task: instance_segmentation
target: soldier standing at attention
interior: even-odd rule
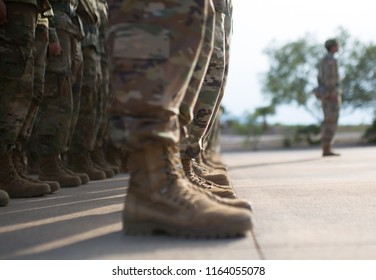
[[[231,0],[213,0],[215,11],[214,46],[213,50],[207,70],[203,76],[203,83],[196,94],[197,100],[194,107],[193,116],[193,121],[188,127],[188,138],[184,139],[181,144],[181,151],[184,170],[191,182],[210,190],[216,195],[224,197],[237,197],[230,184],[230,180],[226,171],[212,168],[199,161],[204,148],[204,144],[208,134],[212,128],[212,123],[217,117],[224,92],[225,82],[227,75],[228,52],[232,26],[231,23],[230,9],[232,10]]]
[[[53,25],[49,22],[53,14],[53,12],[48,0],[41,0],[46,8],[50,8],[46,12],[38,14],[37,24],[35,34],[34,57],[34,73],[33,96],[23,127],[17,141],[15,150],[13,152],[13,163],[19,175],[27,180],[40,183],[40,181],[29,176],[25,158],[26,159],[25,150],[29,149],[33,151],[36,145],[35,139],[32,135],[36,136],[36,132],[34,124],[36,120],[40,105],[43,98],[44,92],[45,72],[47,56],[47,50],[49,50],[49,54],[53,56],[58,56],[62,52],[56,30]],[[56,192],[60,187],[59,183],[55,181],[43,181],[49,185],[52,193]],[[32,162],[33,158],[29,155],[27,163]]]
[[[33,182],[21,177],[17,172],[13,163],[12,158],[18,137],[19,137],[29,108],[31,103],[33,90],[33,50],[38,9],[38,4],[36,0],[0,0],[0,113],[0,189],[7,192],[11,198],[31,197],[40,196],[51,192],[49,185],[41,182]]]
[[[333,55],[339,51],[339,43],[334,39],[330,39],[325,42],[325,46],[327,53],[320,63],[318,77],[318,81],[319,87],[323,89],[321,97],[322,107],[323,107],[324,119],[322,126],[322,144],[323,156],[338,156],[339,154],[332,152],[332,146],[337,128],[341,101],[340,79],[339,77],[337,61]]]
[[[112,73],[111,77],[116,107],[111,108],[120,116],[115,125],[124,130],[125,143],[129,149],[129,165],[130,179],[123,214],[123,229],[128,234],[151,234],[155,232],[163,232],[170,235],[204,237],[222,237],[243,235],[252,228],[249,210],[231,206],[229,200],[221,199],[196,187],[188,181],[183,172],[179,152],[180,133],[182,128],[179,123],[179,109],[198,58],[202,46],[205,23],[209,1],[203,0],[147,0],[143,1],[131,0],[122,1],[112,0],[109,3],[109,24],[108,39]]]
[[[62,50],[60,55],[54,56],[49,56],[46,68],[45,81],[45,89],[37,119],[37,144],[36,151],[38,155],[39,165],[39,179],[45,181],[58,181],[61,187],[73,187],[81,185],[82,182],[78,174],[73,174],[62,167],[61,154],[66,151],[69,134],[73,120],[72,74],[72,63],[74,59],[75,49],[74,41],[81,36],[81,32],[80,27],[75,24],[76,10],[78,4],[78,0],[50,0],[54,13],[53,19],[56,25],[56,29]]]
[[[101,66],[100,62],[101,58],[100,51],[99,30],[100,18],[97,4],[98,0],[79,0],[77,11],[82,20],[85,36],[81,43],[83,58],[83,76],[80,103],[80,108],[77,123],[72,138],[71,145],[67,154],[68,163],[74,172],[84,173],[88,175],[91,180],[102,180],[115,175],[112,170],[104,170],[93,164],[91,157],[91,152],[93,151],[97,135],[98,127],[97,116],[98,94],[101,82]]]

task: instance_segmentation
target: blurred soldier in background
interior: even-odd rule
[[[330,39],[325,42],[325,46],[327,53],[320,63],[318,77],[318,83],[321,90],[321,95],[320,97],[322,104],[324,116],[324,120],[322,126],[322,144],[323,156],[338,156],[339,154],[334,153],[332,150],[332,146],[337,128],[339,113],[341,102],[340,77],[339,77],[337,61],[333,55],[339,51],[339,45],[338,41],[334,39]]]
[[[111,58],[111,77],[115,101],[111,109],[116,118],[111,119],[113,125],[124,134],[119,140],[130,149],[129,158],[130,181],[123,213],[123,224],[125,233],[132,234],[162,232],[172,235],[206,237],[220,237],[242,235],[251,229],[251,217],[246,205],[235,199],[222,199],[198,188],[189,182],[182,169],[179,153],[180,136],[184,129],[179,122],[179,110],[184,98],[202,47],[209,1],[198,0],[122,1],[110,0],[110,4],[108,41]]]
[[[47,11],[49,7],[45,7],[42,2],[39,3],[35,0],[0,0],[0,189],[7,192],[11,198],[41,196],[51,192],[49,185],[41,182],[34,182],[24,178],[18,174],[12,159],[14,151],[16,147],[16,143],[20,136],[32,100],[33,92],[33,75],[34,69],[33,50],[35,39],[35,33],[38,11],[43,12]],[[6,197],[2,191],[3,201],[6,201]]]

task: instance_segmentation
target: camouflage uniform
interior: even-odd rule
[[[80,185],[82,180],[75,174],[70,174],[62,167],[60,155],[67,150],[69,135],[74,121],[73,116],[72,77],[73,64],[77,50],[75,41],[82,39],[82,33],[76,13],[78,3],[77,0],[50,0],[54,13],[53,19],[55,24],[61,48],[61,55],[48,57],[45,78],[45,89],[37,119],[37,150],[40,168],[39,177],[40,180],[49,180],[58,181],[62,187],[71,187]]]
[[[33,51],[37,12],[37,4],[36,0],[19,0],[15,1],[5,1],[7,9],[7,22],[4,26],[0,26],[0,105],[0,153],[3,154],[8,152],[11,147],[15,145],[25,121],[26,116],[32,99],[33,85]]]
[[[108,39],[111,58],[111,77],[115,101],[111,109],[116,118],[112,120],[114,127],[123,133],[119,139],[130,149],[129,158],[130,181],[123,212],[123,229],[128,234],[151,234],[157,231],[172,235],[201,237],[228,236],[243,234],[251,228],[249,212],[241,207],[231,207],[236,200],[220,200],[216,197],[197,188],[188,182],[182,171],[178,145],[180,136],[179,111],[199,56],[203,40],[207,10],[209,2],[204,0],[148,0],[142,1],[130,0],[124,1],[110,0],[109,5],[109,24]]]
[[[324,116],[324,120],[322,126],[322,144],[324,151],[324,153],[329,152],[334,141],[335,133],[336,133],[340,107],[341,101],[341,97],[339,88],[340,80],[338,72],[337,60],[334,57],[333,53],[328,52],[325,57],[321,61],[319,69],[318,80],[319,86],[325,88],[325,94],[321,98]]]
[[[194,108],[194,118],[192,124],[189,126],[188,131],[189,138],[184,140],[183,147],[186,145],[185,152],[189,157],[193,158],[197,157],[202,149],[202,144],[203,138],[208,128],[210,120],[215,117],[216,104],[220,102],[222,98],[220,95],[225,73],[225,30],[224,26],[225,20],[225,16],[228,12],[227,4],[227,0],[212,0],[216,11],[215,17],[214,48],[207,71],[205,75],[203,84],[199,93],[197,101]]]
[[[16,142],[19,138],[32,100],[34,67],[33,62],[33,51],[37,18],[37,8],[44,8],[33,0],[7,0],[5,2],[7,22],[0,26],[0,138],[0,189],[4,190],[8,193],[10,197],[27,197],[40,196],[51,192],[50,188],[47,184],[41,183],[33,183],[23,178],[18,174],[12,158]]]
[[[214,121],[218,120],[218,110],[223,97],[225,82],[228,70],[228,56],[227,52],[229,49],[231,28],[230,5],[230,1],[222,0],[213,0],[215,11],[214,48],[207,71],[203,73],[204,83],[197,93],[198,97],[194,110],[194,117],[193,121],[188,127],[188,138],[183,139],[180,147],[182,156],[184,169],[189,179],[194,183],[198,182],[209,188],[218,187],[214,184],[230,186],[228,175],[222,171],[216,171],[198,162],[199,156],[205,146],[205,141]]]
[[[25,179],[33,182],[37,182],[39,181],[29,176],[26,162],[31,163],[36,155],[32,152],[29,153],[28,160],[26,160],[25,150],[28,149],[32,151],[34,150],[37,143],[36,138],[37,133],[34,124],[36,120],[40,105],[43,98],[44,90],[45,72],[48,46],[49,42],[58,42],[58,39],[55,28],[49,24],[49,17],[53,16],[53,11],[48,1],[44,0],[43,4],[48,10],[42,13],[38,13],[37,24],[35,33],[34,56],[34,79],[32,101],[30,106],[23,126],[16,145],[16,148],[13,153],[13,163],[15,166],[19,175]],[[50,187],[52,192],[56,192],[60,187],[58,183],[50,181],[46,182]]]
[[[225,67],[224,71],[223,83],[220,90],[219,97],[217,101],[214,109],[214,113],[215,117],[211,119],[210,123],[209,123],[207,131],[203,141],[204,150],[206,150],[208,145],[209,145],[213,152],[219,150],[219,146],[220,142],[219,138],[221,129],[220,128],[220,121],[221,109],[220,111],[221,102],[223,98],[226,87],[229,69],[230,56],[231,36],[232,38],[233,18],[232,20],[233,9],[232,0],[227,0],[227,10],[225,10],[225,19],[224,23],[225,39]],[[216,143],[209,143],[209,141],[213,141]],[[214,134],[210,137],[210,134]]]
[[[98,113],[98,97],[101,80],[101,71],[100,54],[101,50],[99,38],[99,25],[100,21],[98,10],[98,4],[97,0],[80,0],[78,5],[77,12],[82,20],[85,36],[81,43],[83,59],[83,76],[81,92],[79,113],[68,154],[68,162],[74,171],[87,174],[91,180],[96,180],[105,179],[106,175],[101,169],[93,165],[90,153],[93,151],[97,136],[99,126]],[[113,172],[109,171],[109,177],[113,176]]]
[[[50,0],[51,4],[54,10],[54,20],[62,51],[60,56],[49,56],[46,70],[45,81],[45,90],[38,117],[38,143],[37,150],[39,155],[60,154],[65,151],[72,122],[73,110],[71,74],[72,76],[72,65],[74,50],[72,49],[74,37],[80,34],[79,28],[73,23],[72,19],[75,15],[75,11],[77,6],[77,0],[72,0],[68,1],[62,0]]]
[[[91,157],[94,163],[105,172],[107,177],[112,177],[114,173],[119,173],[119,168],[116,166],[109,163],[106,158],[105,153],[105,145],[108,141],[108,110],[110,105],[111,99],[109,87],[109,65],[108,52],[105,43],[105,31],[107,27],[108,19],[108,6],[106,0],[98,0],[98,12],[100,16],[99,36],[100,50],[100,61],[101,77],[100,86],[98,91],[97,114],[96,120],[97,134],[94,149],[91,154]]]

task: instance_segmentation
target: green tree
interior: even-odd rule
[[[267,117],[276,113],[275,107],[273,105],[269,105],[269,106],[260,107],[256,108],[254,114],[253,114],[256,119],[259,117],[263,118],[262,119],[262,127],[265,132],[268,128]]]

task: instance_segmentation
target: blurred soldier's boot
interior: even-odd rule
[[[17,145],[16,149],[14,151],[13,149],[12,157],[12,161],[15,168],[19,176],[26,180],[36,183],[41,184],[39,183],[44,183],[48,184],[51,190],[51,194],[59,190],[60,189],[60,185],[58,182],[54,181],[43,181],[30,177],[28,173],[27,166],[25,162],[25,158],[21,147]]]
[[[120,166],[122,162],[121,157],[121,152],[123,152],[119,149],[117,149],[110,145],[108,145],[105,150],[104,153],[106,161],[107,161],[112,165],[114,173],[117,174],[121,173]]]
[[[79,173],[72,171],[66,162],[62,161],[62,167],[65,172],[70,175],[74,176],[78,176],[80,179],[82,184],[86,184],[90,181],[89,176],[85,173]]]
[[[106,179],[106,175],[105,172],[96,168],[91,160],[89,152],[85,151],[81,152],[72,153],[74,152],[68,152],[67,156],[69,165],[72,169],[75,172],[84,173],[88,175],[90,180],[101,180]]]
[[[97,155],[100,161],[104,163],[102,164],[108,168],[112,169],[112,170],[114,174],[118,174],[120,173],[120,169],[119,166],[114,164],[108,160],[107,159],[105,154],[104,149],[103,147],[97,147],[99,148],[95,148],[94,153],[97,153]]]
[[[111,178],[114,177],[115,174],[109,163],[107,162],[106,161],[102,153],[100,148],[95,148],[90,154],[95,167],[105,172],[107,178]]]
[[[236,195],[233,189],[229,186],[224,186],[216,184],[203,178],[202,178],[195,173],[193,168],[192,159],[184,157],[181,160],[185,174],[190,182],[201,188],[207,190],[220,197],[230,198],[234,198],[237,196]]]
[[[331,150],[331,146],[329,145],[323,145],[323,157],[330,156],[340,156],[340,154],[336,153],[335,153]]]
[[[42,183],[37,183],[29,181],[21,177],[17,172],[13,164],[10,150],[7,154],[0,154],[0,189],[6,191],[11,198],[21,198],[36,197],[51,193],[51,190],[48,184]]]
[[[59,182],[61,187],[75,187],[81,185],[82,183],[79,177],[74,175],[69,174],[63,169],[62,165],[61,160],[58,154],[51,154],[49,155],[41,155],[39,158],[40,169],[39,174],[39,180],[51,180]]]
[[[4,206],[8,205],[9,201],[9,197],[7,193],[8,192],[6,192],[2,190],[0,190],[0,207],[4,207]]]
[[[194,171],[198,176],[205,179],[213,182],[219,185],[223,185],[230,186],[230,181],[227,175],[227,171],[225,174],[225,171],[218,169],[211,168],[194,160],[193,159],[192,163]]]
[[[249,210],[224,205],[220,203],[199,191],[195,190],[185,178],[181,168],[176,166],[177,157],[173,146],[151,145],[142,150],[129,152],[129,160],[130,180],[123,213],[123,227],[126,234],[143,234],[164,233],[177,236],[206,237],[224,237],[244,235],[252,228],[251,217]]]
[[[220,169],[227,170],[227,167],[223,162],[218,154],[218,153],[215,152],[209,149],[200,153],[200,154],[197,159],[199,163],[203,162],[204,164],[208,166],[216,169]]]

